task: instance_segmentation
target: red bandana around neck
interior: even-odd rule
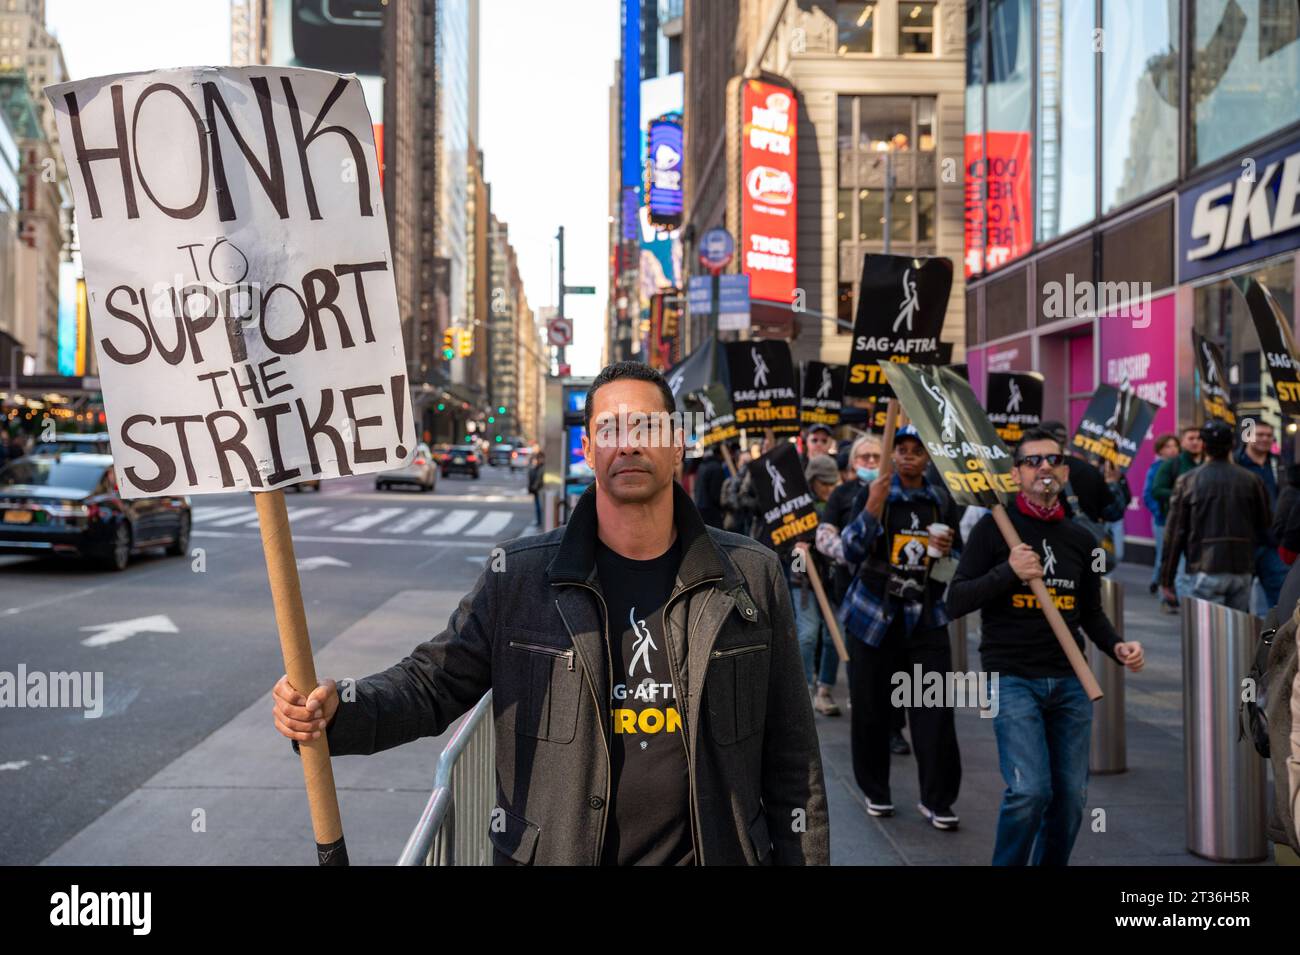
[[[1015,499],[1016,506],[1022,514],[1035,519],[1048,522],[1057,522],[1063,520],[1065,516],[1064,508],[1059,497],[1052,508],[1045,508],[1028,499],[1023,492],[1018,492]]]

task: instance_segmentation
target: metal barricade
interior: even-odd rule
[[[969,621],[977,615],[974,613],[949,621],[949,631],[952,671],[958,673],[966,673],[969,669],[968,663],[969,659],[968,641]]]
[[[554,490],[543,490],[542,495],[542,522],[541,531],[545,532],[555,529],[559,524],[559,512],[560,494]]]
[[[1224,863],[1265,860],[1268,848],[1265,833],[1266,803],[1266,764],[1255,751],[1250,738],[1239,734],[1238,705],[1244,680],[1248,677],[1262,626],[1260,618],[1194,597],[1182,598],[1183,698],[1187,817],[1187,847],[1193,854]]]
[[[1090,641],[1086,641],[1086,655],[1091,669],[1103,692],[1103,698],[1094,704],[1089,761],[1090,773],[1102,775],[1126,772],[1125,670]],[[1123,587],[1115,581],[1105,577],[1100,580],[1102,609],[1119,635],[1124,640]]]
[[[492,865],[492,848],[488,835],[492,811],[496,803],[495,744],[492,714],[492,694],[490,690],[463,719],[446,744],[439,758],[432,793],[397,862],[398,866]]]

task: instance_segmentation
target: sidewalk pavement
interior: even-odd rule
[[[1151,568],[1123,563],[1111,577],[1124,585],[1124,636],[1143,643],[1147,664],[1140,674],[1125,673],[1127,728],[1127,772],[1090,778],[1086,814],[1070,861],[1075,865],[1211,865],[1186,850],[1182,695],[1181,616],[1161,613],[1157,599],[1146,592]],[[915,758],[892,757],[891,785],[896,814],[891,818],[870,817],[852,771],[847,681],[842,670],[835,696],[845,714],[839,718],[817,715],[831,820],[831,862],[838,865],[990,865],[998,812],[1005,785],[1000,775],[992,719],[981,719],[975,709],[960,709],[955,716],[963,771],[960,797],[954,807],[962,822],[956,832],[935,830],[919,813]],[[978,634],[972,631],[969,640],[969,669],[978,670]]]
[[[91,865],[313,865],[313,840],[298,761],[271,726],[269,687],[266,695],[164,769],[45,859],[44,864]],[[1125,636],[1142,640],[1148,662],[1142,674],[1126,676],[1127,773],[1090,779],[1087,813],[1071,859],[1075,865],[1208,864],[1185,850],[1180,617],[1162,614],[1146,590],[1149,569],[1123,564],[1114,576],[1125,585]],[[817,715],[830,809],[833,865],[989,864],[1003,784],[998,768],[992,721],[967,708],[956,715],[963,767],[958,832],[935,831],[918,813],[914,757],[894,757],[892,786],[897,815],[886,819],[869,818],[852,773],[846,682],[842,671],[836,696],[846,715],[835,719]],[[421,741],[367,758],[344,757],[333,761],[342,817],[352,864],[390,865],[396,860],[428,797],[443,738]],[[440,629],[461,594],[441,591],[402,591],[354,624],[316,654],[320,674],[358,677],[387,667],[407,654],[420,635]],[[977,635],[970,635],[969,667],[978,668]],[[196,811],[202,809],[207,831],[194,832]]]
[[[315,851],[300,762],[272,724],[270,686],[264,696],[165,768],[42,861],[50,865],[315,865]],[[430,794],[438,756],[448,733],[364,758],[342,757],[332,761],[349,858],[353,865],[391,865],[396,861]],[[399,592],[315,653],[317,673],[334,677],[360,677],[386,668],[406,656],[419,640],[440,630],[461,597],[459,592],[413,590]],[[194,832],[196,810],[202,810],[207,831]]]

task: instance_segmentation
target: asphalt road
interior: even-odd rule
[[[194,532],[188,559],[153,553],[135,557],[126,572],[112,573],[66,561],[0,557],[0,671],[102,673],[102,716],[88,719],[81,708],[0,708],[0,864],[35,864],[177,757],[263,695],[283,671],[253,502],[247,493],[193,497]],[[426,588],[469,589],[495,543],[536,531],[524,473],[488,467],[477,481],[461,476],[439,479],[435,492],[375,491],[372,477],[326,481],[321,492],[288,493],[287,499],[313,646],[318,650],[398,591]],[[430,619],[426,633],[411,633],[412,646],[447,623]]]

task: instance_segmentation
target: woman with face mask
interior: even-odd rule
[[[853,519],[852,504],[858,493],[878,477],[882,446],[877,436],[865,435],[855,441],[850,450],[849,463],[854,473],[854,478],[839,485],[832,491],[818,527],[816,542],[817,550],[834,562],[834,572],[828,584],[828,599],[837,606],[845,594],[852,579],[852,574],[844,558],[839,531]]]

